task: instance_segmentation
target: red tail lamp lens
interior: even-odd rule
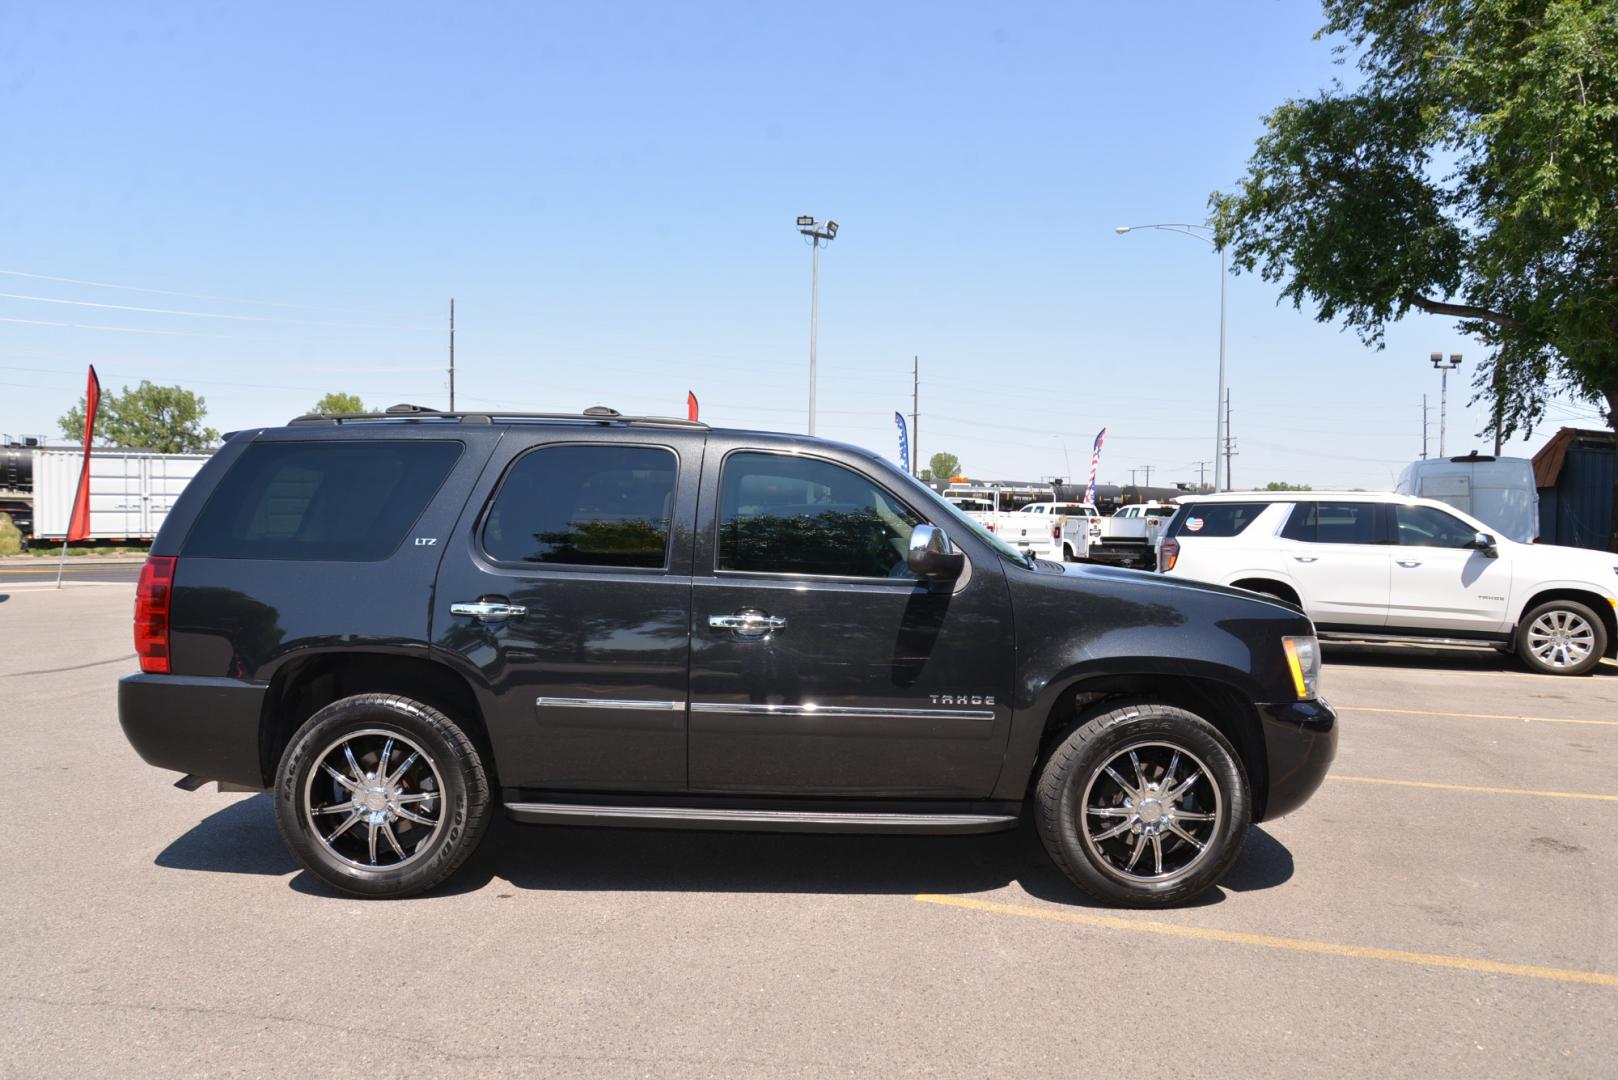
[[[170,673],[170,604],[176,561],[174,557],[149,556],[142,568],[137,585],[133,630],[135,647],[142,671],[146,673]]]

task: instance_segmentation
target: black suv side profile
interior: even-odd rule
[[[440,413],[403,405],[381,415],[312,417],[231,435],[178,500],[157,538],[136,592],[135,638],[142,671],[119,682],[120,724],[147,763],[186,774],[179,786],[272,791],[279,829],[299,862],[334,888],[360,897],[403,897],[442,883],[477,847],[496,802],[516,821],[545,824],[850,832],[973,833],[1013,828],[1029,803],[1050,856],[1083,891],[1112,903],[1150,907],[1185,901],[1215,884],[1237,858],[1250,824],[1293,811],[1320,785],[1336,749],[1336,715],[1317,695],[1318,653],[1312,625],[1295,607],[1250,593],[1131,571],[1037,561],[1010,548],[878,455],[827,441],[591,410],[579,415]]]

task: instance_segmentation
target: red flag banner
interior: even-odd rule
[[[91,533],[89,497],[91,448],[100,395],[99,382],[92,364],[89,370],[85,404],[85,421],[83,437],[83,457],[78,485],[65,541],[69,542],[87,539]]]
[[[688,391],[688,419],[694,421],[698,421],[699,408],[698,399],[693,392]]]

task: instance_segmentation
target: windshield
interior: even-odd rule
[[[1011,547],[993,533],[962,512],[958,506],[941,496],[929,486],[907,474],[902,474],[913,493],[920,493],[931,506],[942,511],[952,524],[958,524],[961,529],[971,532],[998,552],[1022,565],[1031,567],[1033,563],[1031,556],[1026,556]]]

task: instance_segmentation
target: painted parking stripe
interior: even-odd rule
[[[1550,717],[1523,715],[1455,712],[1440,712],[1425,710],[1348,706],[1334,706],[1338,712],[1347,712],[1451,718],[1507,720],[1529,722],[1605,726],[1618,727],[1618,720],[1601,720]]]
[[[1206,941],[1255,946],[1302,953],[1454,969],[1491,974],[1618,988],[1618,975],[1597,972],[1511,963],[1442,954],[1430,954],[1177,925],[1115,916],[1013,905],[965,897],[921,894],[914,897],[919,902],[1076,925]]]
[[[1333,781],[1420,788],[1449,791],[1597,801],[1618,802],[1618,795],[1610,794],[1566,792],[1483,786],[1463,785],[1334,774],[1329,774],[1327,779]]]

